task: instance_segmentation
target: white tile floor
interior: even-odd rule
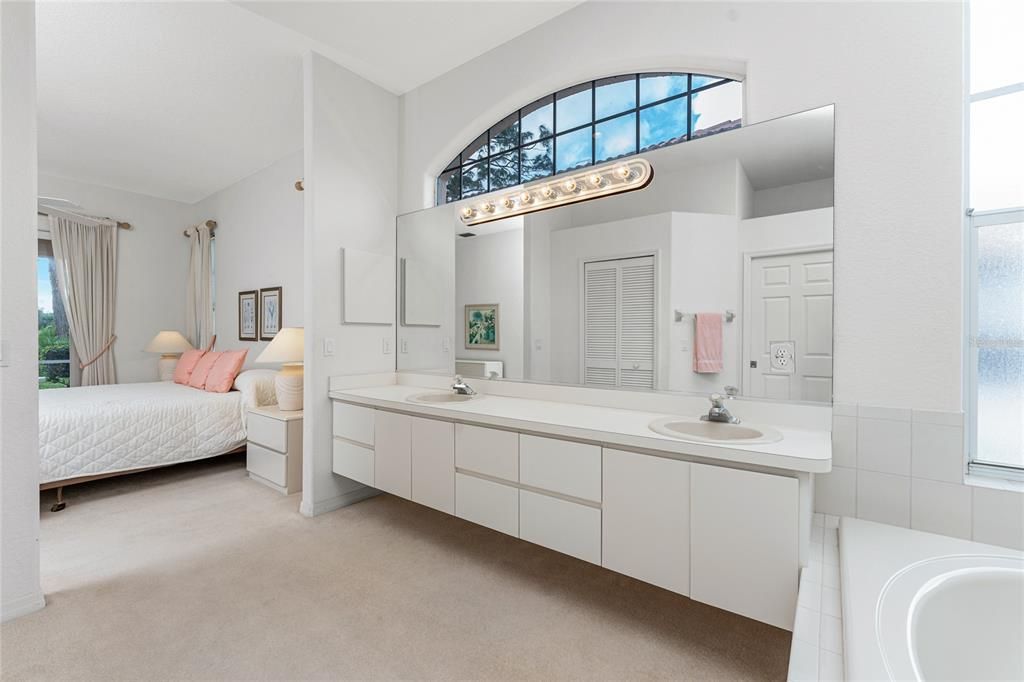
[[[838,530],[839,516],[816,514],[813,518],[810,560],[801,573],[788,676],[790,682],[844,680],[843,638],[839,562]]]

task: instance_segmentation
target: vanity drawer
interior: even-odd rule
[[[374,450],[357,445],[335,438],[333,442],[332,472],[351,479],[369,486],[374,486]]]
[[[287,452],[288,423],[284,421],[249,412],[247,416],[247,439],[250,444],[255,443],[282,454]]]
[[[349,404],[337,401],[333,401],[333,435],[370,446],[374,446],[374,409]]]
[[[599,446],[541,437],[522,435],[519,442],[520,453],[519,470],[520,482],[526,485],[596,502],[601,502],[601,450]]]
[[[600,565],[601,561],[601,511],[596,508],[520,489],[520,514],[519,531],[522,539],[589,562]]]
[[[455,432],[456,453],[455,458],[456,467],[470,471],[514,482],[519,481],[519,434],[514,432],[457,424]]]
[[[456,516],[480,525],[517,537],[519,533],[519,490],[513,487],[463,474],[455,473],[455,502]]]
[[[276,485],[283,487],[287,486],[287,456],[252,442],[248,442],[246,450],[246,465],[248,471]]]

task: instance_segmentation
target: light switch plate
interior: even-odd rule
[[[383,337],[382,340],[382,353],[386,355],[392,353],[392,343],[390,337]]]
[[[442,339],[442,351],[447,354],[450,350],[451,341],[450,337],[444,336]]]
[[[323,338],[323,357],[333,357],[335,352],[335,340],[332,338]]]
[[[408,344],[407,340],[403,338],[403,339],[400,340],[400,352],[404,354],[409,352],[408,351]]]

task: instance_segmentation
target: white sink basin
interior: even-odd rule
[[[478,398],[478,395],[469,395],[459,394],[452,392],[426,392],[407,397],[406,400],[410,402],[429,404],[456,404],[466,402]]]
[[[750,424],[732,424],[702,421],[698,419],[669,417],[656,420],[649,425],[650,429],[659,434],[690,442],[703,443],[720,443],[740,445],[771,443],[782,440],[782,433],[770,427]]]

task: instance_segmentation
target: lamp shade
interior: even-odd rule
[[[287,363],[302,362],[304,353],[304,328],[282,328],[270,343],[255,360],[256,363]]]
[[[158,333],[147,345],[144,350],[146,352],[166,354],[180,354],[194,348],[179,332],[165,330]]]

